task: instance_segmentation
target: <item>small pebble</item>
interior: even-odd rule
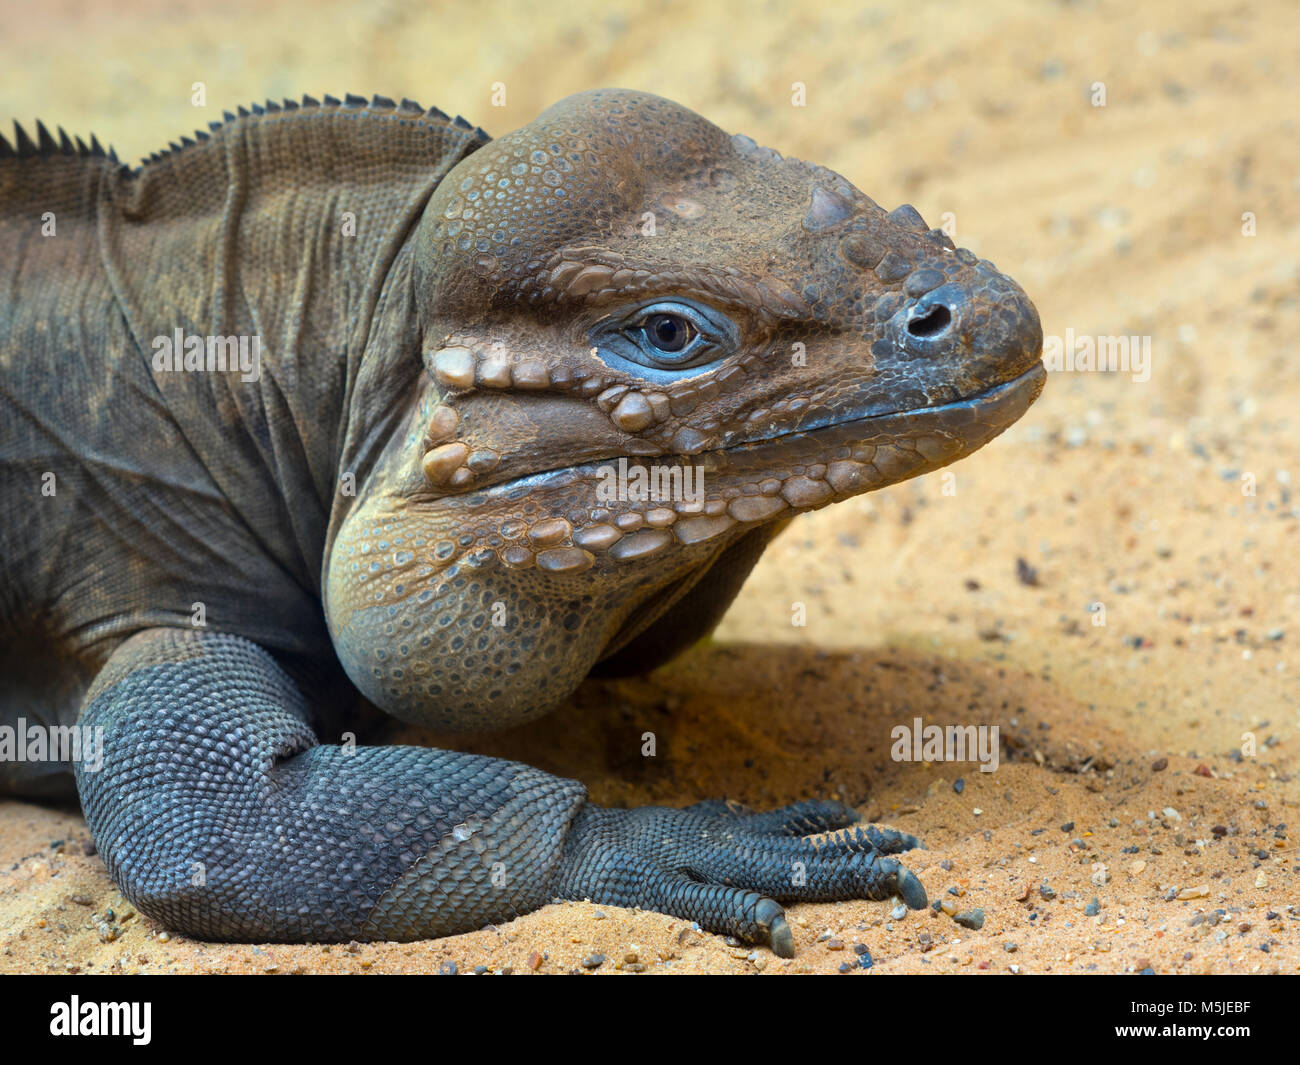
[[[953,920],[961,926],[974,930],[982,929],[985,919],[985,914],[981,908],[976,908],[953,915]]]
[[[594,953],[585,957],[582,961],[582,967],[591,970],[598,969],[606,960],[604,954]]]
[[[1085,909],[1085,916],[1097,916],[1100,912],[1100,906],[1098,898],[1093,897],[1087,905]]]
[[[965,782],[963,778],[957,778],[953,784],[953,790],[959,795],[963,793],[965,788]]]

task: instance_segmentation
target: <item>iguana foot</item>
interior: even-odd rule
[[[807,801],[762,814],[733,803],[715,800],[678,810],[655,806],[623,811],[588,805],[577,817],[567,838],[558,893],[565,897],[649,909],[692,920],[712,932],[732,935],[744,942],[769,945],[779,957],[793,957],[795,945],[780,902],[835,901],[853,898],[885,899],[898,894],[912,910],[927,906],[926,893],[918,878],[890,856],[922,845],[913,835],[874,826],[846,828],[860,819],[854,811],[838,802]],[[833,831],[837,834],[812,840],[806,836]]]

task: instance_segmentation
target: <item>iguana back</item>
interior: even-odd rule
[[[364,460],[365,440],[348,442],[348,406],[368,344],[380,379],[398,392],[420,368],[407,306],[383,321],[385,283],[408,268],[398,253],[433,189],[454,163],[488,139],[481,131],[409,102],[307,99],[245,110],[129,170],[98,145],[53,138],[41,124],[35,142],[22,132],[0,154],[0,347],[0,488],[7,505],[0,519],[0,670],[15,681],[0,704],[0,723],[18,718],[75,721],[86,686],[123,638],[150,627],[203,624],[245,636],[283,656],[332,656],[319,605],[322,555],[343,456]],[[187,371],[176,333],[203,343]],[[229,370],[212,371],[207,342]],[[375,394],[365,409],[382,413],[385,395]],[[16,767],[0,762],[0,784]]]

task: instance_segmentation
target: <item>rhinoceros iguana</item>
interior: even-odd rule
[[[446,730],[498,729],[546,714],[591,673],[644,673],[712,631],[766,544],[796,515],[943,466],[977,449],[1021,416],[1042,388],[1040,319],[1021,288],[903,206],[887,213],[835,172],[776,154],[660,97],[614,89],[576,94],[499,141],[435,109],[353,96],[252,107],[129,170],[99,146],[38,130],[0,143],[0,449],[4,761],[0,783],[9,793],[54,794],[74,781],[90,828],[114,881],[139,909],[172,929],[207,939],[297,941],[436,937],[507,919],[558,897],[653,909],[792,954],[781,902],[900,896],[914,909],[926,905],[923,886],[894,856],[918,841],[890,829],[852,827],[857,813],[838,802],[805,802],[764,814],[719,801],[677,808],[608,809],[588,803],[584,785],[511,762],[427,748],[339,744],[358,692],[389,715]],[[31,758],[30,736],[49,737],[50,759]],[[82,756],[53,748],[84,735]]]

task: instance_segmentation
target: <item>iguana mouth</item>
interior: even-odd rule
[[[1047,374],[1041,362],[1036,362],[1018,376],[970,396],[940,404],[849,418],[792,430],[773,436],[689,455],[673,454],[627,458],[628,464],[698,466],[708,474],[742,473],[749,469],[781,466],[787,470],[802,464],[835,461],[829,454],[840,451],[839,461],[851,461],[855,447],[861,457],[867,448],[889,447],[916,451],[926,460],[941,465],[982,446],[1020,418],[1041,392]],[[567,483],[571,477],[593,476],[623,456],[615,456],[547,469],[479,488],[473,495],[489,497],[523,488],[536,488],[548,483]]]
[[[974,395],[942,404],[841,419],[822,425],[813,425],[759,440],[700,454],[699,459],[722,454],[738,461],[753,457],[765,465],[792,449],[791,460],[815,461],[812,456],[874,440],[891,447],[926,442],[914,448],[930,459],[925,450],[951,447],[955,453],[943,462],[977,449],[1014,423],[1040,395],[1047,372],[1039,361],[1018,376]],[[807,450],[799,446],[806,442]]]
[[[738,475],[752,469],[776,466],[789,469],[823,463],[850,463],[878,469],[882,479],[859,486],[850,468],[838,472],[845,485],[835,485],[836,475],[829,475],[835,499],[858,494],[952,462],[979,449],[1019,419],[1041,393],[1047,372],[1038,361],[1019,376],[965,398],[933,406],[843,419],[700,455],[701,459],[711,458],[717,472]],[[912,453],[925,461],[901,476],[888,476]]]
[[[511,569],[537,568],[558,575],[580,573],[596,565],[639,563],[677,546],[708,552],[749,529],[935,470],[978,449],[1017,420],[1039,395],[1047,372],[1037,361],[1023,373],[971,397],[940,405],[852,419],[693,456],[673,455],[621,460],[613,457],[531,474],[458,496],[442,497],[436,505],[460,509],[463,551],[480,562],[493,555]]]

